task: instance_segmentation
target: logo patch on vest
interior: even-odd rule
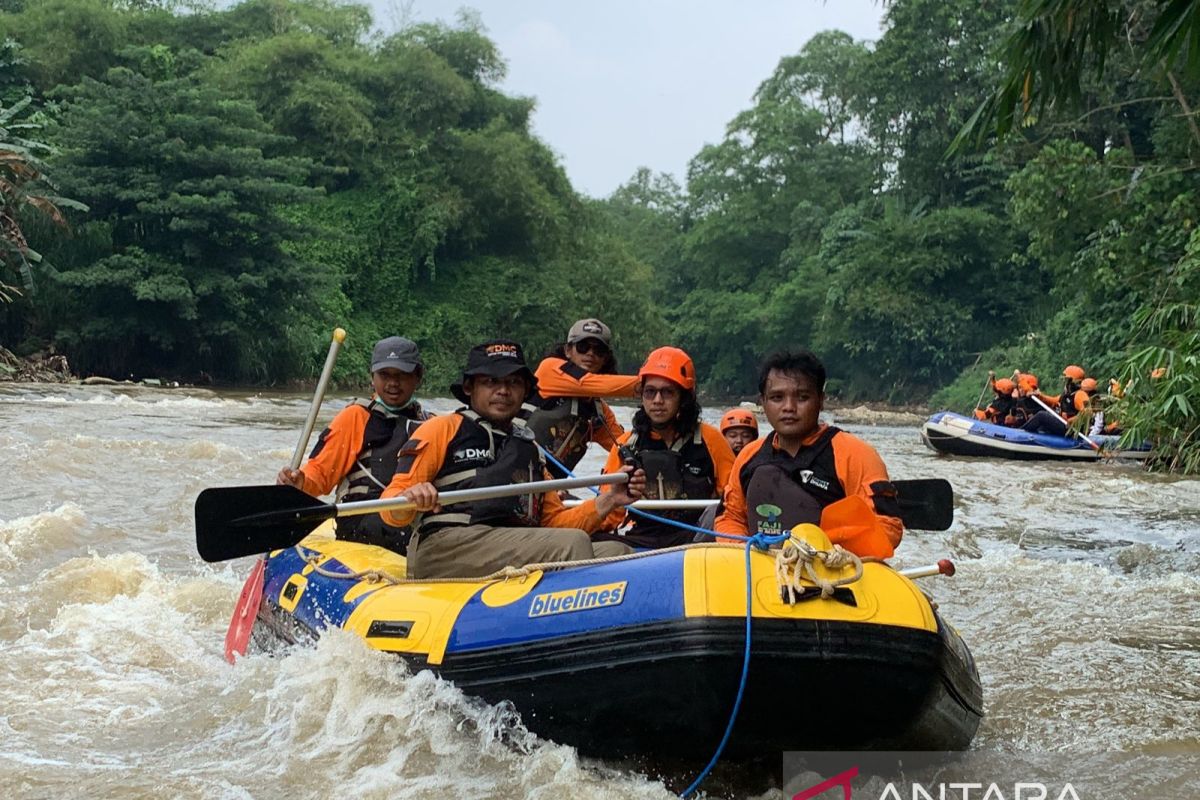
[[[528,616],[532,618],[587,610],[618,605],[623,601],[628,581],[621,582],[591,586],[537,595],[532,600]]]
[[[812,470],[802,470],[799,472],[802,484],[810,484],[822,490],[826,491],[830,491],[830,483],[823,479],[816,477]]]
[[[760,518],[756,534],[775,535],[782,533],[782,525],[780,518],[783,512],[782,508],[772,504],[766,503],[756,506],[755,511]]]
[[[465,448],[455,451],[452,455],[453,463],[460,463],[468,461],[491,461],[491,456],[489,450],[481,448]]]

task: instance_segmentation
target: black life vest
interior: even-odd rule
[[[1060,415],[1064,416],[1069,420],[1076,416],[1080,411],[1076,409],[1074,401],[1076,392],[1080,390],[1080,384],[1070,383],[1060,396],[1057,409]]]
[[[668,447],[662,439],[650,437],[644,441],[634,431],[623,445],[632,451],[646,474],[645,498],[654,500],[693,499],[710,499],[718,496],[714,464],[703,439],[702,431],[699,424],[691,436],[680,436]],[[593,539],[615,538],[635,548],[660,548],[689,543],[694,539],[694,532],[629,513],[626,524],[616,536],[596,534]],[[653,512],[658,516],[696,525],[703,511],[666,510]]]
[[[832,441],[841,429],[829,425],[812,444],[801,448],[794,457],[776,446],[776,435],[773,431],[759,449],[741,468],[738,477],[746,502],[748,532],[752,535],[760,532],[773,534],[782,532],[804,523],[819,524],[824,507],[847,497],[836,469]]]
[[[461,425],[448,444],[444,462],[432,482],[439,492],[542,480],[544,476],[544,460],[525,422],[519,418],[513,420],[510,432],[498,430],[471,409],[461,408],[455,412],[464,418]],[[438,513],[423,515],[416,524],[423,538],[447,527],[481,524],[510,527],[534,527],[540,524],[543,495],[536,493],[522,496],[451,504]]]
[[[415,402],[398,413],[389,412],[378,400],[355,399],[352,403],[368,410],[368,418],[363,437],[363,443],[350,473],[343,477],[336,490],[337,503],[377,499],[390,482],[396,471],[398,453],[419,425],[430,416]],[[378,513],[337,518],[336,535],[340,539],[378,545],[405,554],[411,534],[411,527],[399,528],[384,524]],[[311,454],[315,456],[324,446],[324,432]]]
[[[1006,395],[999,395],[993,399],[986,412],[988,417],[987,421],[993,424],[1000,425],[1005,425],[1005,420],[1012,412],[1014,402],[1013,397]]]
[[[534,397],[524,406],[528,412],[527,425],[534,435],[537,442],[566,467],[572,471],[585,453],[597,427],[604,424],[598,402],[592,398],[557,397],[547,398]],[[565,477],[561,470],[552,463],[548,466],[555,477]]]

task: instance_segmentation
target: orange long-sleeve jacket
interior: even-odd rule
[[[618,375],[590,373],[578,367],[568,360],[556,357],[547,357],[541,361],[535,373],[538,384],[538,393],[544,398],[561,397],[595,398],[604,423],[593,428],[591,441],[610,449],[625,432],[608,404],[597,398],[606,397],[635,397],[641,380],[635,375]]]
[[[837,476],[847,496],[858,495],[876,509],[875,485],[891,483],[886,467],[876,450],[866,442],[844,431],[839,431],[830,442]],[[740,477],[741,468],[768,442],[768,437],[748,444],[738,455],[734,463],[723,496],[724,512],[716,518],[715,527],[716,532],[745,536],[749,535],[746,499]],[[903,534],[903,523],[898,517],[881,514],[876,510],[875,515],[881,530],[890,542],[893,549],[899,545]],[[827,426],[823,424],[802,441],[802,447],[812,444],[821,436]],[[879,555],[876,553],[856,553],[860,555]]]
[[[412,456],[405,471],[398,471],[382,494],[381,498],[397,497],[410,487],[420,483],[431,482],[441,470],[448,454],[448,446],[465,419],[458,413],[431,418],[417,428],[402,452],[401,467],[405,465],[405,457]],[[604,519],[597,514],[594,500],[590,500],[574,508],[567,509],[556,491],[544,493],[540,523],[544,527],[571,528],[592,532],[600,528]],[[419,512],[409,509],[380,512],[384,522],[395,527],[408,526]]]

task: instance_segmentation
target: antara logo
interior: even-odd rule
[[[911,783],[911,795],[902,792],[895,783],[888,782],[877,800],[1011,800],[1081,800],[1071,783],[1065,783],[1057,795],[1052,793],[1052,788],[1041,782],[1018,782],[1012,785],[1010,793],[1005,793],[1004,789],[996,783],[966,782],[940,783],[927,785],[917,782]],[[853,767],[794,795],[791,800],[812,800],[835,788],[841,788],[842,800],[852,800],[852,781],[859,773],[858,767]]]

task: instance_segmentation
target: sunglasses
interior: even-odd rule
[[[590,339],[584,339],[572,345],[575,351],[583,356],[594,351],[598,356],[603,356],[609,354],[609,347],[602,342]]]
[[[679,397],[679,390],[673,387],[654,387],[646,386],[641,388],[641,398],[652,400],[656,397],[661,396],[664,400],[671,401]]]

